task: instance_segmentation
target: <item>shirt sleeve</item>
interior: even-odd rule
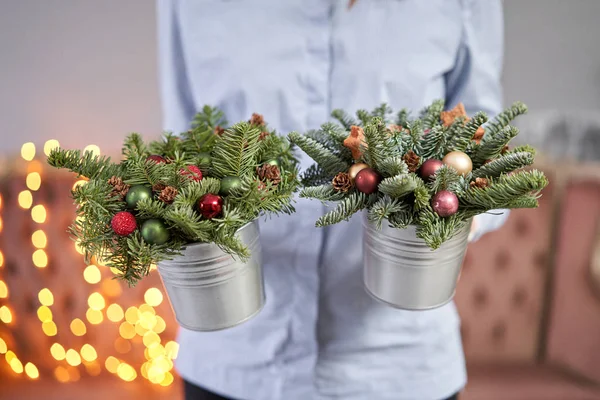
[[[458,51],[455,67],[446,76],[446,103],[448,108],[454,107],[457,103],[462,102],[468,114],[472,116],[478,111],[485,111],[491,119],[502,110],[502,93],[501,80],[504,46],[503,17],[502,4],[500,0],[463,0],[463,32],[461,44]],[[494,210],[487,214],[481,214],[476,217],[475,229],[471,236],[471,240],[476,240],[489,231],[495,230],[502,226],[509,214],[509,210]]]
[[[159,74],[162,113],[163,117],[163,130],[179,133],[187,130],[196,111],[188,79],[184,53],[177,10],[178,10],[179,0],[156,0],[158,42]]]

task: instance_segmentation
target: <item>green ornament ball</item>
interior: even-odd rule
[[[169,239],[170,236],[166,226],[165,226],[163,222],[157,219],[151,219],[146,221],[142,224],[141,233],[143,238],[147,243],[152,244],[160,245],[166,243]]]
[[[136,185],[131,187],[127,193],[125,200],[126,200],[127,206],[131,209],[135,209],[138,202],[143,199],[152,199],[152,191],[149,187],[142,185]]]
[[[272,159],[268,161],[267,161],[263,164],[274,165],[281,168],[281,163],[280,159],[276,158],[278,159]]]
[[[242,184],[242,182],[240,178],[235,176],[227,176],[229,177],[224,177],[221,181],[220,189],[219,193],[221,196],[225,196],[231,194],[231,191],[237,189],[241,188]]]
[[[211,162],[211,154],[207,152],[202,152],[198,154],[198,164],[205,166],[209,165]]]

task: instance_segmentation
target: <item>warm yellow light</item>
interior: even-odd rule
[[[2,231],[3,227],[3,221],[0,217],[0,233]]]
[[[3,204],[3,198],[0,194],[0,210],[2,208]]]
[[[41,175],[37,172],[32,172],[27,175],[26,180],[26,185],[29,189],[33,191],[37,191],[40,188],[41,184]]]
[[[45,207],[42,205],[37,205],[32,208],[31,213],[32,218],[34,222],[39,223],[44,223],[46,220],[47,215]]]
[[[139,323],[144,329],[151,330],[155,327],[157,323],[157,319],[155,315],[151,313],[147,312],[145,312],[141,314]]]
[[[107,309],[106,311],[107,317],[110,321],[114,322],[118,322],[122,320],[124,318],[124,314],[123,310],[121,306],[117,304],[111,304]]]
[[[149,271],[153,271],[157,269],[157,268],[156,264],[151,264],[149,268]]]
[[[127,322],[123,322],[119,327],[119,333],[123,338],[128,339],[132,339],[135,335],[136,334],[134,326]]]
[[[149,349],[147,348],[145,348],[144,352],[144,356],[146,359],[147,360],[151,360],[152,358],[149,353]]]
[[[55,368],[54,373],[55,377],[59,382],[64,383],[68,382],[69,380],[69,373],[66,368],[62,366],[59,366]]]
[[[164,356],[160,356],[158,357],[152,361],[152,364],[162,371],[165,372],[170,370],[170,365],[166,358]]]
[[[140,322],[138,321],[135,326],[135,330],[136,334],[142,337],[148,332],[148,329],[144,328]]]
[[[86,317],[89,322],[94,325],[99,324],[103,321],[103,316],[102,312],[98,310],[88,309],[86,312]]]
[[[97,359],[97,353],[94,347],[89,344],[84,344],[82,347],[80,352],[83,359],[88,362],[91,362]]]
[[[69,349],[66,353],[66,360],[69,365],[73,366],[77,366],[81,364],[81,358],[78,352],[73,349]]]
[[[139,315],[138,310],[136,307],[132,306],[127,309],[125,313],[125,317],[126,321],[133,325],[139,320]]]
[[[45,268],[48,264],[48,258],[46,253],[43,249],[39,249],[34,252],[32,256],[32,260],[35,266],[39,268]]]
[[[37,248],[45,248],[47,245],[47,237],[44,231],[42,230],[37,230],[32,234],[31,239],[33,245]]]
[[[100,311],[101,310],[105,308],[105,301],[103,297],[100,293],[96,292],[93,292],[88,298],[88,304],[91,309]]]
[[[164,347],[160,344],[157,344],[147,348],[148,356],[148,358],[154,359],[158,357],[165,356],[166,356],[166,351]]]
[[[4,257],[2,252],[0,250],[0,267],[3,267],[4,263]]]
[[[39,319],[42,323],[52,321],[53,317],[52,311],[46,306],[40,306],[37,311],[37,315]]]
[[[40,378],[39,377],[39,372],[36,366],[30,362],[28,362],[25,366],[25,372],[29,378],[34,379]]]
[[[159,335],[154,332],[150,331],[149,331],[144,334],[143,338],[143,342],[146,347],[150,347],[157,344],[160,344],[160,339]]]
[[[92,376],[97,376],[101,373],[101,369],[100,365],[96,362],[91,362],[93,363],[86,363],[85,366],[88,373]]]
[[[54,298],[52,292],[47,288],[43,288],[38,294],[38,298],[41,304],[47,306],[52,306],[54,302]]]
[[[44,152],[46,156],[49,156],[51,151],[56,148],[60,147],[59,141],[55,139],[51,139],[47,141],[46,141],[44,145]]]
[[[70,381],[76,382],[77,381],[80,379],[80,374],[78,369],[76,368],[70,368],[68,369],[69,377]]]
[[[89,151],[90,152],[95,156],[101,155],[100,154],[100,149],[97,145],[91,144],[87,146],[86,146],[83,151],[84,153]]]
[[[148,363],[146,362],[144,363],[143,363],[140,369],[140,371],[142,375],[145,379],[148,379],[148,373],[147,375],[148,367]]]
[[[155,384],[159,384],[161,382],[165,379],[165,372],[160,370],[160,369],[155,366],[152,366],[148,368],[148,378],[151,382]]]
[[[20,207],[24,209],[28,209],[31,208],[33,202],[33,198],[32,193],[28,190],[23,190],[25,191],[21,191],[18,195],[18,203]]]
[[[5,282],[0,280],[0,298],[7,298],[9,294],[7,284],[6,286]]]
[[[81,336],[85,335],[87,331],[85,323],[84,323],[81,319],[77,318],[71,321],[70,328],[72,332],[75,336]]]
[[[134,380],[137,376],[135,369],[131,366],[125,363],[121,363],[118,367],[117,370],[117,374],[119,377],[125,381],[130,382]]]
[[[167,372],[166,371],[165,376],[162,382],[160,382],[160,385],[166,387],[166,386],[170,386],[173,383],[174,379],[173,375],[169,372]]]
[[[27,171],[28,173],[32,172],[36,172],[41,173],[44,168],[44,164],[39,160],[33,160],[27,164]]]
[[[141,314],[144,313],[150,313],[153,315],[157,314],[156,313],[153,307],[147,304],[143,304],[138,308],[139,312],[139,316],[141,317]]]
[[[59,361],[64,360],[66,356],[66,353],[64,347],[58,343],[54,343],[51,347],[50,350],[52,357]]]
[[[57,328],[56,324],[52,321],[47,321],[42,323],[42,329],[44,333],[48,336],[55,336],[57,333]]]
[[[122,291],[120,283],[117,280],[113,279],[107,279],[103,280],[101,285],[101,289],[104,294],[109,297],[116,297],[120,296]]]
[[[120,361],[114,357],[110,356],[106,359],[105,363],[105,367],[108,371],[112,373],[116,373],[118,368],[120,364]]]
[[[101,273],[97,266],[93,265],[90,265],[85,268],[84,273],[84,278],[88,283],[93,284],[100,282],[101,278]]]
[[[114,345],[115,348],[117,352],[121,354],[125,354],[129,352],[131,349],[131,343],[127,340],[121,337],[120,337],[115,340]]]
[[[87,184],[88,181],[86,180],[80,179],[73,184],[72,189],[73,190],[74,190],[78,187]]]
[[[178,354],[179,349],[179,345],[176,341],[171,341],[165,344],[165,349],[167,353],[167,357],[168,357],[172,359],[176,359]]]
[[[163,299],[163,295],[161,291],[157,288],[150,288],[145,292],[144,297],[145,302],[151,306],[155,307],[160,305],[162,303]]]
[[[21,374],[23,371],[23,367],[22,363],[19,359],[15,357],[10,362],[10,366],[13,370],[15,372],[19,374]]]
[[[6,342],[1,338],[0,339],[0,354],[4,354],[8,351]]]
[[[11,360],[17,357],[16,356],[14,352],[9,350],[9,351],[6,352],[5,357],[6,362],[10,364]]]
[[[1,307],[0,308],[0,319],[3,323],[10,324],[13,320],[13,316],[11,311],[7,306],[3,306]]]
[[[163,318],[159,316],[156,316],[156,324],[152,330],[157,333],[159,334],[163,332],[166,328],[166,324]]]
[[[34,143],[30,142],[23,144],[21,148],[21,157],[27,161],[30,161],[34,159],[36,151]]]
[[[80,242],[75,242],[74,245],[76,250],[79,254],[83,255],[85,252],[84,248],[78,243]]]

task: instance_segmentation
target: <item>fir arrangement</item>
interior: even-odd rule
[[[138,133],[130,134],[124,141],[121,163],[114,163],[110,158],[76,150],[55,149],[47,159],[52,167],[67,169],[88,180],[86,184],[73,188],[72,195],[77,208],[77,217],[69,230],[73,237],[85,251],[86,258],[97,257],[107,266],[117,268],[121,273],[120,277],[132,285],[148,274],[151,265],[177,256],[186,244],[197,242],[213,242],[224,251],[245,260],[249,257],[249,251],[236,236],[237,230],[262,215],[293,212],[292,195],[298,188],[298,169],[292,146],[286,138],[269,129],[262,116],[255,113],[249,121],[235,124],[229,127],[222,112],[206,105],[195,117],[190,130],[179,135],[167,132],[161,140],[145,143]]]
[[[380,228],[384,222],[401,229],[411,225],[417,225],[417,235],[432,249],[436,249],[462,228],[473,216],[499,209],[537,208],[540,191],[549,183],[542,172],[525,168],[534,162],[535,150],[529,146],[509,147],[509,143],[520,131],[510,124],[514,118],[527,112],[527,107],[518,101],[490,121],[484,112],[479,112],[469,119],[462,104],[444,112],[444,101],[435,101],[414,119],[406,108],[394,115],[392,110],[384,104],[372,111],[358,110],[356,120],[341,110],[335,110],[331,115],[340,123],[327,123],[303,135],[295,132],[289,134],[290,141],[298,146],[316,162],[301,176],[305,188],[299,193],[302,197],[337,203],[336,207],[317,220],[316,225],[321,227],[347,220],[360,210],[368,209],[368,220]]]

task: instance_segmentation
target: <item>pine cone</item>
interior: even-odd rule
[[[257,167],[257,174],[260,180],[265,181],[265,180],[269,181],[273,183],[273,185],[277,185],[281,180],[281,174],[278,166],[274,165],[266,164]]]
[[[473,188],[473,187],[480,188],[485,188],[489,186],[489,182],[488,179],[484,178],[479,178],[479,177],[475,179],[475,181],[470,182],[470,187]]]
[[[160,192],[167,187],[166,186],[166,185],[161,182],[158,182],[152,186],[152,190],[155,192]]]
[[[178,193],[177,189],[171,186],[167,186],[161,191],[159,196],[158,198],[165,203],[170,204],[174,201],[175,198]]]
[[[216,126],[214,129],[214,134],[218,136],[222,136],[222,135],[225,131],[225,129],[219,126]]]
[[[262,131],[264,132],[261,132],[260,137],[259,135],[258,141],[261,141],[268,137],[270,134],[270,133],[266,131]]]
[[[419,165],[420,157],[416,155],[413,151],[410,151],[403,156],[403,160],[406,164],[408,166],[409,172],[414,172],[418,169]]]
[[[260,126],[264,126],[264,119],[262,115],[257,113],[253,113],[249,122],[251,125]]]
[[[123,199],[126,195],[130,188],[130,185],[124,183],[122,179],[121,178],[116,176],[112,176],[108,181],[108,184],[112,186],[113,188],[111,192],[111,195],[115,197],[120,197],[118,198]]]
[[[333,188],[337,191],[346,193],[347,192],[353,187],[353,183],[348,173],[342,172],[340,172],[333,178],[332,183]]]

